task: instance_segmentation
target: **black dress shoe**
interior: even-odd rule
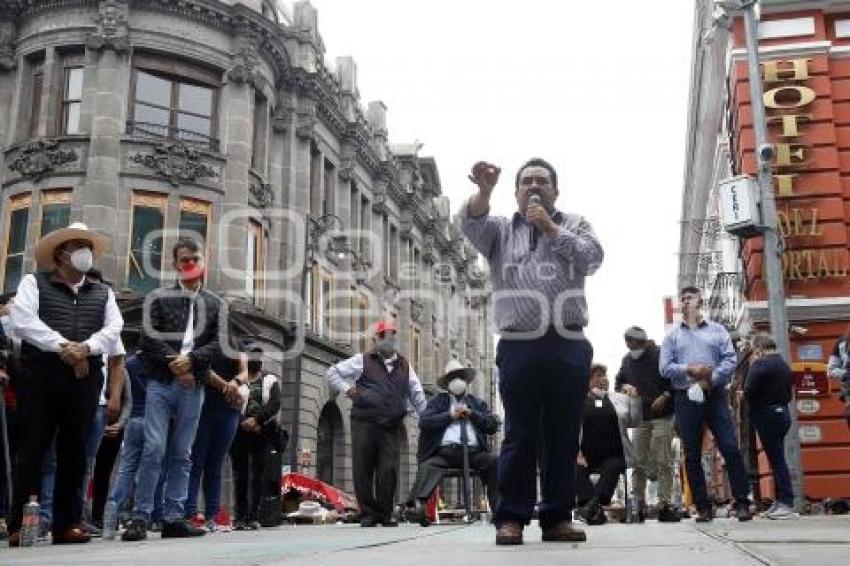
[[[590,526],[596,526],[605,524],[607,521],[607,517],[603,508],[598,502],[589,510],[587,517],[586,524]]]
[[[713,521],[713,511],[709,508],[707,509],[698,509],[695,519],[695,522],[700,523],[705,523]]]
[[[384,527],[398,527],[399,525],[398,521],[393,518],[392,518],[381,521],[381,525]]]
[[[121,539],[128,542],[145,540],[147,537],[147,533],[146,522],[141,519],[133,519],[128,526],[122,535]]]
[[[739,522],[744,522],[752,520],[752,515],[750,509],[749,502],[741,502],[736,504],[736,516]]]
[[[84,529],[78,525],[62,530],[52,532],[52,544],[56,545],[63,544],[73,544],[88,543],[91,539],[91,535]]]
[[[658,512],[658,521],[662,523],[672,523],[680,521],[680,517],[678,513],[674,508],[667,504],[663,504],[660,508]]]
[[[160,538],[186,538],[204,536],[208,532],[204,529],[195,526],[187,520],[178,520],[176,521],[164,521]]]
[[[360,521],[360,527],[375,527],[378,522],[374,517],[370,516],[363,516]]]

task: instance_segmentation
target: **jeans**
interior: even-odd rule
[[[635,450],[635,459],[633,477],[634,493],[640,502],[645,502],[646,486],[649,475],[648,470],[652,469],[656,472],[658,480],[658,499],[660,504],[669,504],[671,500],[673,477],[671,444],[673,435],[673,417],[663,417],[645,421],[633,431],[633,439]]]
[[[144,446],[144,416],[130,418],[125,428],[123,441],[120,454],[119,469],[115,484],[109,496],[109,500],[115,503],[119,510],[129,498],[141,460]]]
[[[107,423],[106,405],[98,405],[93,423],[92,423],[86,443],[86,473],[84,481],[80,488],[79,504],[81,513],[85,508],[85,504],[90,480],[93,478],[96,458],[103,436]]]
[[[41,470],[40,499],[40,523],[49,527],[52,523],[53,494],[55,485],[57,461],[56,446],[56,439],[54,437],[43,459]]]
[[[144,446],[141,459],[135,504],[133,512],[134,518],[150,521],[154,509],[155,491],[161,474],[165,477],[163,521],[177,521],[183,519],[191,464],[190,453],[197,429],[204,396],[204,388],[197,385],[187,389],[175,379],[167,384],[151,379],[148,383],[146,394],[146,411],[144,425]]]
[[[494,518],[497,525],[507,521],[529,524],[537,496],[537,474],[538,452],[540,456],[542,498],[539,511],[541,527],[546,528],[571,519],[576,497],[576,463],[583,412],[583,404],[588,391],[590,368],[593,349],[587,340],[568,340],[551,332],[541,338],[530,340],[501,339],[498,344],[496,362],[500,372],[499,387],[505,410],[505,436],[499,457],[498,475],[500,500]]]
[[[188,517],[197,512],[197,500],[202,477],[205,506],[205,517],[212,520],[219,512],[221,496],[222,466],[233,441],[241,416],[240,411],[229,406],[219,392],[207,391],[205,397],[197,432],[192,449],[192,461],[185,512]]]
[[[793,491],[791,477],[784,453],[784,440],[790,428],[791,420],[788,407],[782,404],[759,407],[750,407],[749,417],[755,428],[770,464],[773,473],[776,497],[776,501],[791,506],[793,505]]]
[[[704,425],[708,426],[712,433],[725,462],[731,488],[737,504],[748,503],[749,488],[747,474],[740,451],[730,410],[727,393],[722,389],[715,389],[706,395],[705,403],[699,404],[689,400],[685,391],[677,391],[675,397],[675,418],[685,452],[686,471],[694,502],[699,510],[706,510],[710,507],[702,461],[702,446]]]

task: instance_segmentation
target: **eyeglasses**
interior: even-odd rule
[[[383,331],[376,333],[376,336],[381,339],[385,338],[385,336],[389,333],[391,333],[391,336],[395,336],[397,335],[397,331],[392,330],[390,331]]]

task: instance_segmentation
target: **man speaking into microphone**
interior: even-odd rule
[[[523,164],[515,178],[515,193],[518,209],[511,218],[490,215],[490,198],[502,170],[487,162],[476,162],[469,177],[479,190],[460,210],[463,233],[488,260],[491,274],[495,323],[501,335],[495,360],[499,370],[499,388],[505,410],[505,437],[499,458],[499,503],[493,520],[497,527],[496,544],[522,544],[523,526],[530,523],[536,498],[538,443],[540,443],[542,501],[538,511],[544,541],[584,541],[585,533],[570,524],[575,501],[575,469],[583,404],[589,385],[592,348],[582,332],[587,323],[584,279],[596,271],[603,260],[603,250],[589,223],[579,215],[561,212],[554,207],[559,193],[556,171],[548,162],[535,158]]]

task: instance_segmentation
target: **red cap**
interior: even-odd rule
[[[376,324],[375,331],[375,335],[378,335],[387,331],[397,332],[397,328],[396,324],[394,320],[381,320]]]

